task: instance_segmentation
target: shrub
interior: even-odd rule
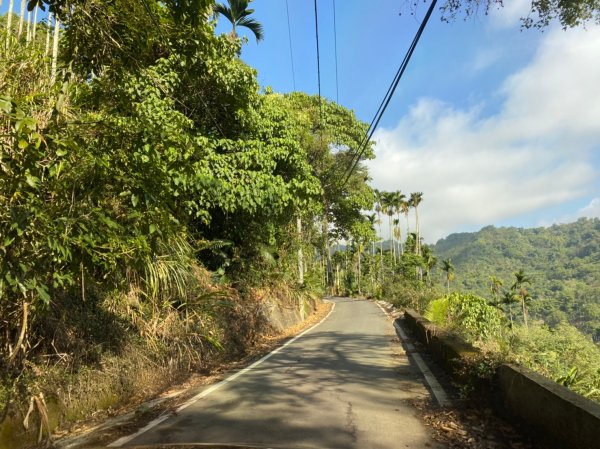
[[[511,357],[514,361],[558,382],[578,393],[593,399],[600,400],[600,348],[588,337],[569,324],[563,323],[552,329],[544,325],[534,325],[527,329],[523,327],[516,328],[514,336],[511,340]]]
[[[498,310],[487,304],[486,299],[472,294],[464,294],[456,292],[442,297],[431,302],[428,307],[425,316],[433,322],[442,326],[451,328],[455,331],[466,336],[470,341],[487,341],[499,337],[503,332],[503,325],[504,317]]]

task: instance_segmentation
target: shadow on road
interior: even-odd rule
[[[387,329],[388,324],[375,307],[360,309],[360,316],[341,316],[355,325],[336,326],[327,322],[223,388],[189,407],[180,414],[134,440],[131,444],[168,443],[189,443],[254,444],[293,448],[314,447],[345,448],[358,447],[382,448],[400,447],[388,444],[403,436],[413,443],[410,447],[431,447],[429,438],[417,423],[414,408],[406,401],[428,397],[419,375],[404,356],[394,336]],[[358,441],[369,442],[368,446],[359,446]],[[335,303],[351,302],[337,299]]]

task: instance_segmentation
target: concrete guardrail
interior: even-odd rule
[[[500,413],[517,420],[520,425],[524,425],[561,447],[570,448],[600,449],[600,404],[583,397],[556,383],[524,367],[504,364],[499,367],[494,378],[494,388],[487,391],[493,391],[496,397],[492,398]],[[461,368],[467,366],[481,354],[479,350],[458,337],[440,329],[428,320],[412,310],[406,310],[404,316],[404,322],[437,360],[460,381],[464,372]]]

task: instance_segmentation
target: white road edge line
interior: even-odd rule
[[[332,307],[328,314],[323,319],[313,326],[294,337],[282,345],[252,364],[221,381],[204,390],[184,403],[176,409],[176,413],[178,413],[201,399],[206,397],[223,386],[233,381],[244,374],[250,371],[300,338],[317,327],[329,318],[335,308],[335,302],[327,301],[332,303]],[[111,443],[106,447],[120,447],[146,432],[172,416],[170,413],[158,417],[139,430],[132,434],[122,437]]]
[[[394,320],[393,325],[399,338],[403,342],[410,354],[408,354],[415,362],[417,366],[422,373],[426,382],[433,394],[436,400],[441,407],[447,407],[451,405],[451,403],[445,391],[427,365],[419,353],[415,352],[414,346],[408,342],[408,338],[399,324]],[[393,319],[393,318],[378,302],[376,303],[386,316]]]

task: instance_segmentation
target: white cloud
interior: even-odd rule
[[[531,9],[531,0],[506,0],[503,7],[498,7],[494,8],[490,11],[491,23],[495,28],[506,28],[517,27],[521,24],[520,19],[527,17]]]
[[[590,160],[592,152],[600,150],[600,57],[600,28],[594,28],[587,31],[571,30],[567,33],[557,30],[550,31],[542,40],[535,56],[528,66],[506,79],[501,88],[504,102],[498,113],[484,118],[481,108],[462,110],[434,99],[425,98],[418,101],[393,129],[381,129],[375,136],[377,158],[369,164],[375,187],[385,190],[424,191],[424,200],[420,210],[423,237],[430,242],[455,231],[475,228],[553,206],[557,206],[589,194],[592,183],[599,174]]]
[[[578,216],[581,217],[596,218],[600,218],[600,198],[594,198],[588,205],[578,211]]]
[[[487,47],[478,51],[470,64],[470,68],[474,73],[479,72],[489,68],[499,61],[503,54],[502,50],[497,47],[491,47],[487,46]]]

